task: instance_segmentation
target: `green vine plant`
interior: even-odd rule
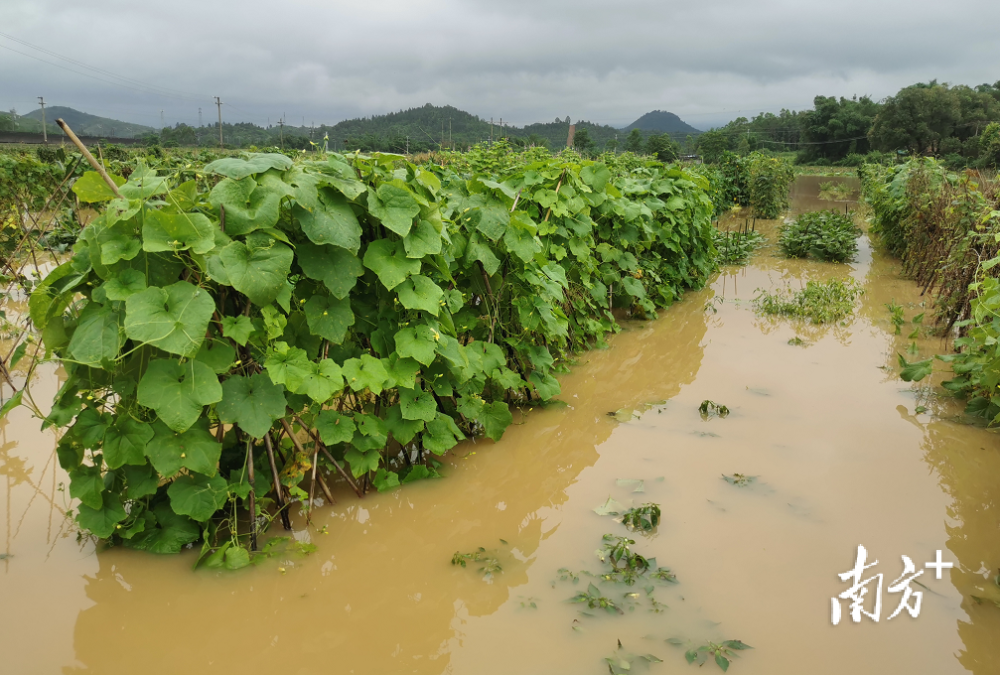
[[[487,550],[480,546],[476,551],[469,553],[456,552],[452,557],[451,564],[466,568],[469,562],[482,563],[478,570],[483,576],[483,580],[491,582],[496,574],[502,573],[502,566],[497,556],[488,554]]]
[[[617,172],[570,154],[540,159],[533,154],[500,176],[465,173],[434,165],[417,166],[396,155],[287,155],[253,153],[158,171],[137,160],[111,186],[91,171],[76,179],[72,191],[99,212],[79,234],[71,259],[51,272],[30,294],[30,318],[49,359],[63,364],[67,377],[43,419],[43,426],[62,429],[57,458],[70,477],[69,495],[81,501],[75,518],[83,530],[111,545],[172,554],[202,541],[204,558],[233,569],[250,564],[261,532],[277,517],[288,530],[290,503],[311,504],[317,488],[329,495],[331,476],[360,496],[439,475],[440,457],[465,438],[476,436],[498,441],[512,420],[511,407],[546,402],[561,392],[555,376],[573,353],[603,342],[605,334],[618,330],[614,308],[651,316],[690,289],[702,287],[715,264],[707,180],[679,168],[650,163]]]
[[[739,487],[746,487],[756,481],[757,477],[738,473],[735,473],[731,475],[723,475],[722,478],[729,484]]]
[[[685,658],[689,664],[695,663],[700,666],[704,665],[712,657],[723,672],[727,671],[733,659],[738,656],[735,652],[753,648],[739,640],[727,640],[720,643],[707,642],[703,645],[689,649],[685,653]]]
[[[721,418],[725,418],[729,415],[730,411],[728,407],[710,400],[704,400],[699,407],[699,412],[703,419],[707,419],[713,414]]]

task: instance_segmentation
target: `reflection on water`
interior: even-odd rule
[[[762,250],[748,268],[723,270],[709,288],[689,295],[654,322],[630,324],[606,349],[587,353],[562,381],[566,406],[527,412],[499,443],[465,443],[449,459],[445,479],[359,500],[348,490],[336,489],[337,504],[320,508],[311,527],[295,516],[295,536],[319,547],[311,556],[288,555],[238,573],[190,571],[193,555],[157,557],[125,550],[94,551],[61,516],[68,501],[58,485],[67,480],[52,458],[53,437],[20,409],[3,425],[0,451],[7,560],[0,561],[0,604],[0,634],[11,673],[213,673],[228,667],[251,672],[280,669],[298,673],[601,673],[619,638],[628,652],[654,654],[666,661],[649,672],[684,672],[683,651],[664,640],[741,639],[756,647],[732,666],[740,673],[995,673],[1000,610],[970,600],[1000,559],[996,512],[1000,461],[993,432],[954,423],[955,402],[918,393],[894,375],[897,354],[912,349],[925,356],[943,349],[939,338],[895,336],[884,304],[895,299],[909,319],[923,310],[918,290],[863,241],[858,263],[835,265],[781,259],[773,246]],[[611,496],[626,505],[652,501],[662,505],[663,521],[655,534],[636,537],[636,549],[675,571],[679,584],[654,587],[655,607],[643,587],[601,589],[632,609],[623,616],[583,616],[566,600],[587,586],[558,580],[558,569],[598,571],[601,534],[625,534],[621,525],[590,510]],[[926,573],[922,614],[886,621],[899,599],[887,594],[880,623],[829,625],[829,599],[845,589],[836,575],[851,568],[858,543],[867,546],[889,583],[901,573],[901,554],[922,565],[939,549],[957,566],[939,582]],[[755,317],[749,306],[755,291],[850,274],[866,288],[854,318],[827,330]],[[451,554],[482,546],[497,554],[504,571],[487,584],[474,569],[450,566]],[[799,177],[794,194],[796,210],[820,208],[817,177]],[[706,398],[729,406],[728,418],[703,420],[696,408]],[[661,401],[632,422],[618,423],[606,413]],[[750,488],[735,488],[720,477],[737,472],[760,477]],[[53,371],[40,374],[38,400],[50,399],[57,378]],[[644,480],[642,493],[615,482],[620,478]],[[756,222],[773,243],[778,222]],[[797,334],[812,342],[807,348],[787,344]]]

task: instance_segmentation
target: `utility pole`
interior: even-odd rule
[[[199,120],[198,124],[199,128],[203,126],[202,115],[202,109],[200,106],[198,109],[198,120]]]
[[[284,116],[284,112],[282,117],[279,121],[279,137],[282,150],[283,150],[283,134]]]
[[[162,109],[160,110],[161,118],[161,131],[164,127],[164,110]]]
[[[44,97],[38,97],[40,102],[41,108],[42,123],[43,139],[43,143],[47,144],[47,135],[45,118]]]
[[[453,118],[449,117],[449,148],[453,150],[454,148],[453,144],[452,125],[452,119]]]
[[[218,111],[218,125],[219,135],[220,147],[224,146],[223,138],[222,123],[221,107],[222,103],[219,97],[216,95],[215,99]]]
[[[490,129],[490,145],[494,144],[493,143],[493,119],[491,116]]]

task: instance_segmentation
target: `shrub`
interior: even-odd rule
[[[806,258],[810,257],[822,261],[843,263],[851,260],[857,251],[857,241],[860,231],[855,225],[851,216],[830,210],[801,214],[797,219],[781,228],[780,233],[779,246],[783,254],[788,257]]]

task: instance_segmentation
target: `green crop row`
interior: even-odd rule
[[[280,154],[253,154],[160,174],[140,162],[114,192],[96,173],[85,173],[72,187],[78,198],[101,209],[79,236],[72,259],[55,269],[30,296],[30,313],[49,357],[61,361],[68,376],[43,424],[65,428],[56,453],[71,477],[70,494],[81,502],[76,519],[83,529],[112,543],[154,552],[173,552],[201,538],[207,550],[228,540],[225,565],[239,567],[257,527],[292,500],[306,499],[299,485],[319,467],[338,471],[359,490],[382,489],[437,475],[438,457],[471,435],[499,440],[512,420],[511,407],[550,399],[560,392],[557,374],[568,355],[600,342],[618,327],[612,308],[626,308],[648,315],[705,282],[713,267],[711,208],[705,179],[673,167],[651,164],[613,173],[603,164],[556,157],[506,169],[503,179],[411,164],[397,155],[337,155],[293,161]],[[253,527],[236,517],[248,508],[254,511]]]

